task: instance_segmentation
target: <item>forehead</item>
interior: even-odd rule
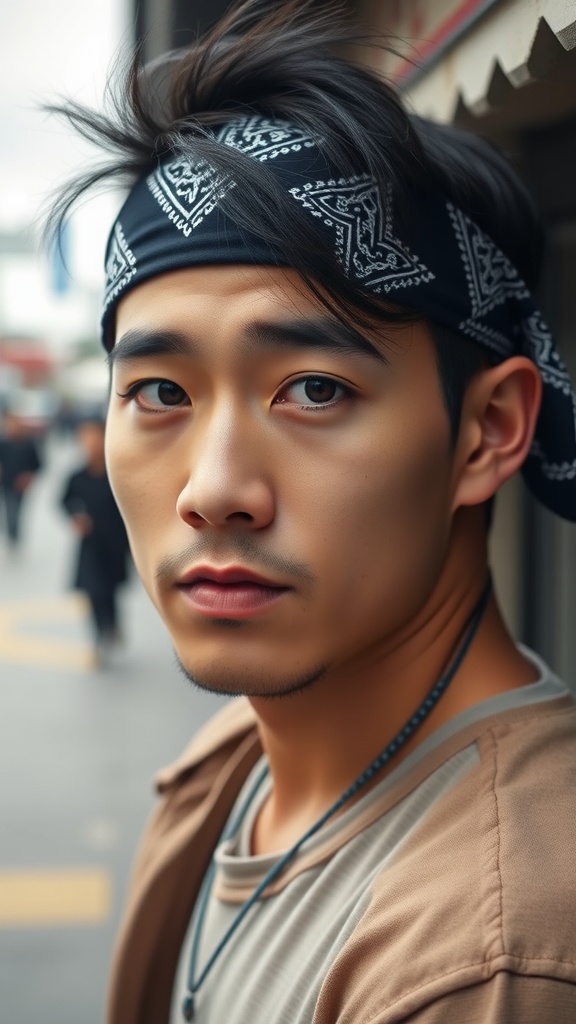
[[[114,344],[111,354],[112,364],[136,356],[159,353],[200,355],[211,349],[216,339],[225,344],[227,339],[237,353],[292,348],[320,348],[344,355],[365,356],[387,365],[392,355],[405,354],[420,346],[431,350],[430,334],[424,323],[391,323],[384,318],[368,329],[336,315],[315,295],[296,271],[288,268],[245,265],[208,265],[169,272],[148,280],[131,290],[118,304]]]
[[[307,314],[321,309],[321,302],[315,297],[297,272],[288,268],[242,265],[209,265],[182,269],[160,275],[136,287],[119,302],[116,317],[116,342],[128,322],[140,319],[161,327],[178,318],[184,309],[198,321],[215,303],[223,303],[219,307],[221,315],[248,316],[268,306],[291,313]]]
[[[150,355],[189,355],[197,357],[212,355],[216,346],[240,359],[288,349],[319,348],[343,355],[361,355],[386,363],[384,349],[350,323],[333,315],[313,293],[295,271],[279,268],[244,266],[208,266],[177,271],[157,277],[133,290],[119,305],[115,343],[110,354],[112,364]]]

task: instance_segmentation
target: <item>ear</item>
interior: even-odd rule
[[[465,393],[454,463],[455,470],[453,512],[459,507],[480,504],[490,499],[508,478],[517,471],[529,453],[542,396],[542,385],[539,371],[533,362],[526,357],[518,356],[509,359],[478,374],[470,383]]]

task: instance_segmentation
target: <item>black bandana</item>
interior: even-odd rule
[[[543,400],[532,449],[521,471],[530,489],[543,504],[566,519],[576,522],[576,396],[552,336],[523,280],[505,255],[485,233],[459,209],[442,198],[429,195],[414,197],[414,230],[408,247],[395,223],[393,196],[381,194],[369,176],[339,177],[310,137],[291,124],[255,116],[231,122],[215,132],[216,141],[260,161],[267,161],[300,212],[314,219],[315,227],[330,244],[346,274],[367,289],[418,312],[424,318],[459,332],[486,349],[498,361],[523,353],[537,364],[543,380]],[[237,227],[219,206],[222,199],[236,184],[203,161],[173,154],[162,160],[156,170],[132,189],[111,232],[106,255],[107,280],[102,325],[105,344],[109,341],[116,304],[125,293],[145,280],[173,270],[204,264],[286,264],[286,258],[263,240]]]

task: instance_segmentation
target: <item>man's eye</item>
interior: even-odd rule
[[[149,411],[161,411],[189,404],[189,400],[183,388],[171,381],[163,379],[135,382],[123,395],[119,393],[120,397],[132,399],[139,408]]]
[[[319,376],[308,376],[292,383],[285,388],[278,400],[280,403],[291,404],[296,404],[303,407],[309,407],[335,405],[350,394],[349,389],[331,378]]]

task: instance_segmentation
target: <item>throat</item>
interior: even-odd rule
[[[289,811],[285,808],[279,807],[273,790],[264,799],[255,816],[250,833],[250,852],[252,856],[261,856],[281,853],[292,847],[315,823],[330,806],[330,802],[316,802],[310,801],[298,804]]]
[[[393,688],[403,696],[396,703],[381,696],[387,692],[380,679],[375,689],[376,699],[364,701],[348,680],[347,693],[355,693],[355,703],[342,702],[349,714],[334,715],[324,709],[324,714],[300,717],[298,731],[261,726],[263,746],[269,757],[274,785],[269,797],[261,808],[253,828],[252,849],[256,855],[288,849],[310,830],[317,831],[326,820],[333,818],[372,788],[428,735],[459,711],[442,702],[443,696],[463,664],[486,612],[491,593],[491,584],[489,580],[456,641],[447,664],[433,672],[412,671],[413,684]],[[323,686],[315,690],[313,700],[322,699]],[[336,704],[332,693],[332,709]]]

